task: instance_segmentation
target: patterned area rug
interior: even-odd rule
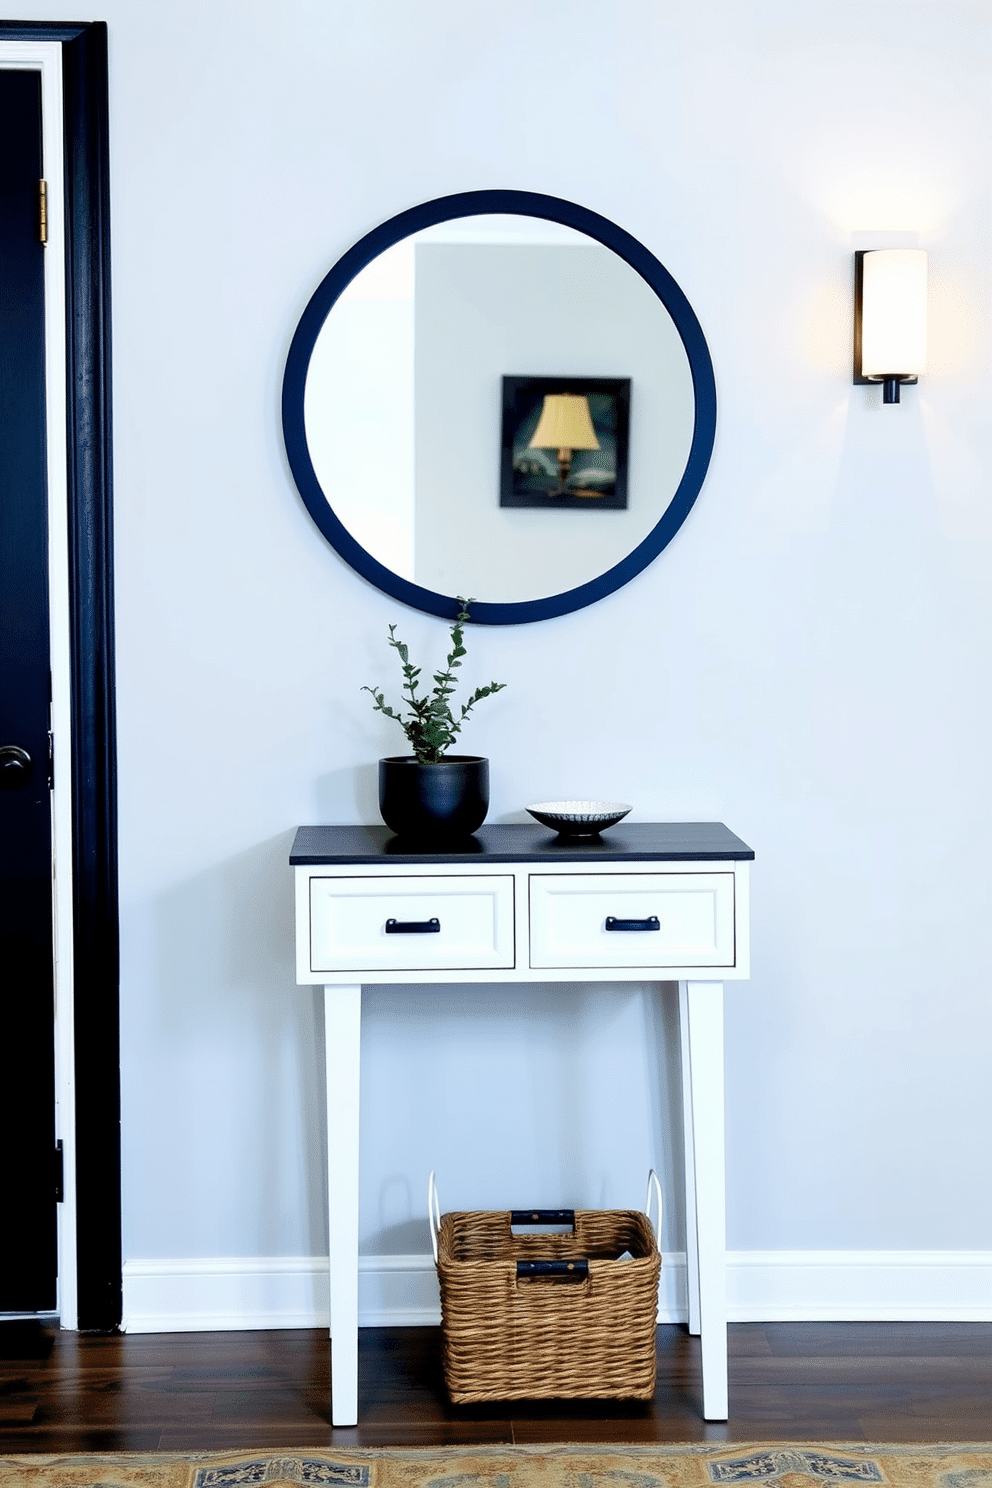
[[[5,1488],[248,1488],[297,1488],[301,1485],[340,1485],[344,1488],[542,1488],[709,1488],[732,1484],[774,1484],[778,1488],[843,1488],[847,1484],[877,1484],[887,1488],[992,1488],[992,1444],[891,1446],[834,1444],[750,1443],[742,1445],[491,1447],[424,1449],[245,1451],[230,1453],[159,1453],[68,1456],[41,1455],[0,1458],[0,1483]]]

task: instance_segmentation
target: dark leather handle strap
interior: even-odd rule
[[[405,922],[392,918],[388,918],[385,924],[385,934],[421,934],[440,933],[440,920],[435,917],[429,920]]]
[[[511,1211],[511,1225],[527,1225],[531,1224],[552,1225],[569,1225],[574,1228],[575,1218],[574,1209],[542,1209],[522,1210]]]
[[[612,916],[607,916],[605,923],[606,932],[647,932],[660,930],[660,922],[658,916],[652,915],[642,919],[632,918],[619,918]]]
[[[588,1277],[588,1260],[575,1258],[563,1260],[518,1261],[516,1267],[517,1280],[529,1278],[542,1278],[546,1277],[583,1280]]]

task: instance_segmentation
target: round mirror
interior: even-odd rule
[[[283,386],[283,423],[289,462],[307,509],[334,549],[374,585],[411,606],[450,619],[458,612],[457,596],[471,597],[473,622],[504,624],[551,618],[591,603],[627,583],[661,552],[682,525],[703,483],[714,440],[716,403],[712,364],[697,318],[673,278],[641,244],[603,217],[560,199],[520,192],[473,192],[442,198],[402,213],[366,236],[334,266],[311,298],[292,340]]]

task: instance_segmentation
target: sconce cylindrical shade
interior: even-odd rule
[[[885,249],[864,252],[863,261],[861,368],[863,376],[873,378],[916,376],[924,370],[926,351],[927,255],[923,249]]]
[[[600,448],[591,417],[587,395],[577,394],[546,394],[538,424],[529,444],[530,448],[595,449]]]

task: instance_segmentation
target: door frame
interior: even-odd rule
[[[61,72],[62,211],[64,280],[64,375],[49,401],[50,543],[55,771],[53,856],[56,872],[56,1065],[58,1117],[66,1170],[59,1231],[60,1309],[62,1327],[111,1332],[120,1325],[122,1300],[119,977],[111,455],[112,451],[107,27],[105,22],[59,23],[2,21],[0,45],[16,66],[41,62],[44,106],[57,107],[57,74]],[[58,144],[46,130],[46,174]],[[46,292],[59,275],[46,275]],[[53,231],[49,251],[60,251]]]

